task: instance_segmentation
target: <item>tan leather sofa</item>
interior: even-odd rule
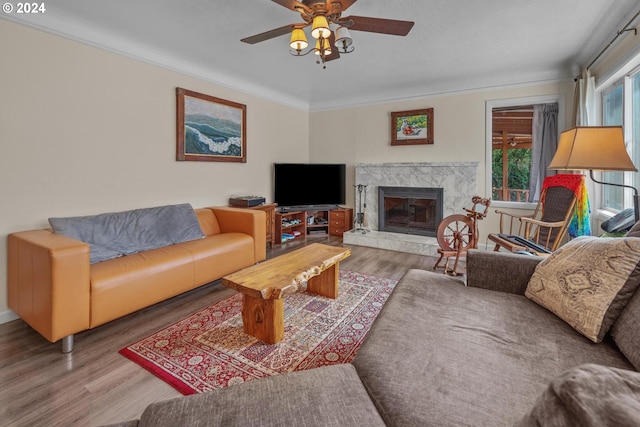
[[[176,244],[91,264],[89,244],[53,232],[48,229],[33,230],[13,233],[8,236],[8,300],[10,308],[51,343],[62,339],[63,353],[73,349],[73,334],[95,327],[218,279],[266,258],[265,213],[261,211],[222,207],[194,209],[205,238]]]

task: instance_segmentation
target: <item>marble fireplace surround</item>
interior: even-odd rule
[[[435,238],[431,237],[378,231],[378,186],[401,187],[416,187],[443,188],[444,192],[443,207],[443,218],[455,213],[464,213],[463,207],[472,207],[471,198],[478,194],[478,162],[438,162],[436,163],[392,163],[356,164],[355,184],[367,185],[366,190],[367,194],[366,201],[367,206],[364,218],[364,222],[367,233],[347,231],[343,236],[344,243],[425,255],[437,255],[438,244]],[[355,208],[357,212],[358,202],[356,192]]]

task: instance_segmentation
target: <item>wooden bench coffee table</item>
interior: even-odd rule
[[[304,290],[306,283],[306,290],[315,294],[335,299],[338,295],[339,262],[352,254],[350,249],[315,243],[223,277],[222,284],[243,294],[242,320],[245,332],[269,344],[274,344],[282,340],[284,335],[284,311],[283,298],[287,295]]]

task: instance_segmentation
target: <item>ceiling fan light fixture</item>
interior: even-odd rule
[[[308,47],[307,39],[303,29],[299,28],[294,28],[291,33],[290,46],[293,50],[300,51]]]
[[[321,56],[326,56],[331,54],[331,48],[329,40],[325,38],[321,39],[317,39],[316,44],[314,51],[315,54]],[[321,55],[321,50],[325,51]],[[323,49],[320,49],[321,45],[322,45]]]
[[[347,28],[348,27],[341,26],[336,29],[335,35],[335,45],[341,53],[350,53],[355,49],[351,46],[353,45],[353,41]]]
[[[314,38],[318,39],[323,38],[328,38],[331,33],[327,19],[324,15],[319,15],[314,17],[312,25],[312,29],[311,34]]]

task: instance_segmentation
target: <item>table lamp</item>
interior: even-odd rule
[[[640,219],[639,198],[637,188],[628,185],[599,181],[594,178],[593,171],[637,171],[626,150],[622,126],[600,126],[596,127],[576,127],[561,133],[557,150],[547,169],[560,170],[589,170],[591,179],[598,184],[609,185],[633,189],[634,193],[634,213],[636,222]]]

